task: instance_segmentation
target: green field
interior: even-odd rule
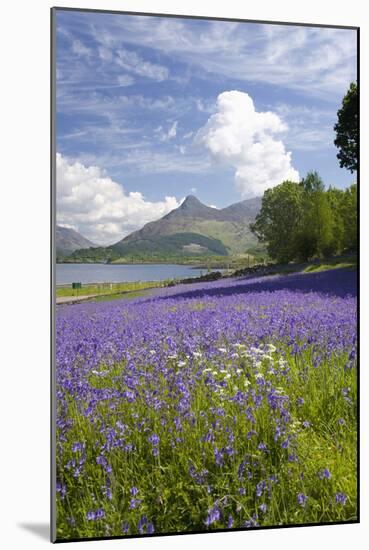
[[[82,288],[78,289],[73,289],[71,285],[59,287],[56,290],[56,297],[67,297],[71,296],[73,297],[95,295],[107,296],[134,292],[154,288],[161,288],[167,286],[168,281],[137,281],[135,282],[111,283],[85,284],[87,285],[82,284]]]

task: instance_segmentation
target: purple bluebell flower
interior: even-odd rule
[[[331,479],[332,476],[328,468],[325,468],[318,472],[318,477],[321,479]]]
[[[88,511],[86,515],[87,520],[92,521],[96,519],[96,512],[91,510],[92,511]]]
[[[72,446],[72,452],[75,453],[84,451],[85,447],[85,443],[78,442],[74,442]]]
[[[224,464],[223,453],[222,451],[217,449],[218,448],[214,448],[215,462],[217,466],[221,466]]]
[[[220,511],[217,505],[214,505],[213,507],[208,510],[208,514],[206,519],[205,521],[205,525],[209,526],[215,522],[220,520]]]
[[[298,493],[297,498],[298,504],[303,507],[305,507],[306,503],[307,503],[308,497],[303,493]]]
[[[60,498],[63,499],[65,498],[67,492],[67,488],[65,484],[58,482],[56,484],[56,491],[60,494]]]
[[[102,509],[99,509],[95,510],[91,510],[87,512],[86,516],[87,520],[91,521],[95,521],[99,519],[101,519],[105,517],[105,511]]]
[[[263,493],[266,488],[267,485],[265,480],[259,481],[256,487],[256,495],[257,497],[261,497]]]
[[[141,504],[142,500],[143,499],[132,498],[130,501],[129,509],[134,509],[138,507]]]
[[[159,443],[160,439],[158,435],[154,433],[150,435],[148,439],[150,443],[154,446],[157,446]]]
[[[107,460],[104,456],[100,455],[96,458],[96,463],[102,466],[107,473],[111,473],[112,471],[112,469]]]
[[[347,500],[347,496],[345,493],[339,492],[335,494],[335,499],[336,503],[341,505],[344,506],[346,505]]]
[[[145,530],[147,527],[148,520],[146,515],[142,515],[140,519],[138,525],[138,530],[140,534],[142,534],[146,531]]]
[[[129,523],[128,521],[124,521],[122,524],[122,531],[125,535],[126,534],[129,532]]]
[[[105,517],[105,511],[103,509],[99,509],[97,510],[96,511],[96,519],[101,519]]]
[[[253,514],[253,515],[250,519],[245,521],[243,525],[243,527],[248,528],[254,527],[258,526],[258,522],[257,521],[258,517],[257,514]]]

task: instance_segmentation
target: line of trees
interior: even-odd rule
[[[357,251],[357,187],[355,183],[348,188],[343,190],[330,187],[326,190],[322,180],[317,172],[309,172],[301,182],[285,181],[273,188],[269,189],[264,193],[261,210],[254,223],[250,225],[251,230],[258,238],[260,242],[265,243],[270,257],[281,263],[292,261],[307,261],[317,257],[322,257],[347,251]]]

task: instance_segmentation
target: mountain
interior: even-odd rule
[[[171,254],[178,255],[224,255],[241,253],[257,244],[257,238],[250,232],[249,225],[255,218],[261,207],[261,198],[248,199],[225,208],[221,209],[212,208],[203,204],[195,197],[190,194],[177,209],[173,210],[158,220],[147,224],[139,230],[132,233],[117,243],[110,247],[118,256]]]
[[[56,225],[56,256],[67,256],[77,250],[84,249],[97,246],[90,241],[75,230],[65,227]]]

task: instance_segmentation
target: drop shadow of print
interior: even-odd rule
[[[49,541],[50,539],[50,528],[48,523],[41,523],[23,522],[25,523],[20,523],[19,522],[18,527],[35,535],[39,538],[45,540]]]

